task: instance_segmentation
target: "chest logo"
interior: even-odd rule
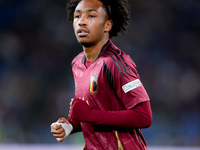
[[[90,92],[94,93],[97,92],[97,76],[92,76],[90,80],[89,88]]]

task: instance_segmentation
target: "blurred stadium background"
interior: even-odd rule
[[[50,124],[62,116],[67,117],[69,109],[69,105],[70,99],[74,97],[74,83],[70,64],[72,60],[82,49],[76,40],[71,23],[67,21],[65,7],[67,0],[0,0],[0,145],[2,150],[2,145],[19,144],[58,144],[50,132]],[[153,122],[151,127],[143,130],[144,135],[149,146],[163,146],[169,147],[171,146],[200,147],[200,0],[170,0],[166,1],[156,0],[129,0],[131,11],[131,22],[127,33],[123,36],[113,39],[113,42],[121,49],[130,55],[136,63],[142,81],[151,99],[153,115]],[[68,137],[63,143],[59,143],[59,145],[77,145],[82,147],[84,141],[81,133],[77,133]]]

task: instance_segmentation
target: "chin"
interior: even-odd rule
[[[78,39],[78,41],[81,45],[85,47],[89,47],[93,45],[94,42],[88,40],[82,39]]]

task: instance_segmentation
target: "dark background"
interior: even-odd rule
[[[82,49],[75,38],[72,26],[67,20],[65,8],[67,0],[0,0],[0,143],[58,143],[54,138],[50,132],[50,124],[62,116],[67,117],[69,109],[69,105],[70,99],[74,97],[74,83],[70,65],[72,60]],[[157,0],[129,0],[131,11],[131,21],[127,33],[119,38],[112,39],[115,45],[130,55],[136,63],[142,81],[150,97],[153,114],[153,122],[151,128],[142,130],[149,145],[169,145],[200,146],[200,0],[169,0],[165,1]],[[83,144],[82,134],[74,134],[64,141],[64,144],[68,143],[73,144]]]

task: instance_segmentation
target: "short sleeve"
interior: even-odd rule
[[[142,102],[148,101],[149,99],[149,97],[141,81],[137,72],[135,63],[132,60],[129,55],[125,55],[124,60],[125,65],[123,65],[127,67],[124,69],[128,70],[124,73],[122,74],[120,74],[118,69],[116,67],[114,70],[114,78],[115,90],[117,94],[118,97],[126,109],[130,109]]]

